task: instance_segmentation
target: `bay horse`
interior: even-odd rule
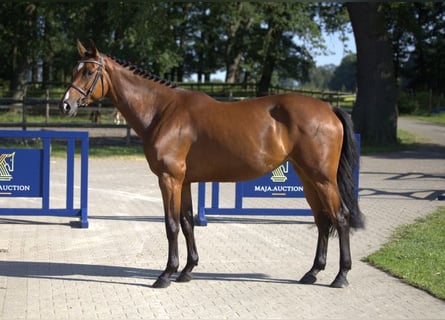
[[[232,102],[220,102],[201,92],[186,90],[141,69],[130,63],[100,53],[92,41],[88,51],[78,39],[77,48],[81,58],[74,69],[72,82],[66,91],[60,103],[61,112],[73,117],[80,106],[86,106],[93,101],[107,96],[123,115],[142,140],[144,152],[150,169],[157,175],[163,200],[166,232],[168,241],[168,258],[166,268],[153,284],[156,289],[169,286],[173,275],[179,267],[178,248],[178,234],[181,227],[186,240],[187,263],[175,281],[186,282],[192,279],[191,271],[199,263],[194,234],[194,220],[192,206],[191,183],[212,181],[231,182],[253,179],[270,172],[289,159],[302,182],[306,198],[311,208],[318,231],[318,240],[313,267],[301,278],[300,283],[311,284],[316,281],[316,275],[325,268],[328,239],[333,233],[338,234],[340,249],[340,264],[339,271],[331,286],[344,287],[348,284],[347,274],[351,267],[349,235],[351,229],[364,227],[364,220],[354,194],[353,168],[358,160],[351,119],[345,112],[317,99],[296,94],[285,94]]]

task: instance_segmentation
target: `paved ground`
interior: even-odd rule
[[[367,228],[354,234],[352,238],[353,268],[349,276],[350,286],[345,289],[332,289],[327,286],[335,276],[338,266],[337,239],[331,239],[327,270],[321,274],[317,285],[301,285],[297,281],[310,267],[315,249],[316,233],[311,217],[209,217],[209,226],[196,228],[200,264],[195,270],[195,280],[187,284],[173,283],[168,289],[158,290],[150,287],[165,265],[167,248],[160,195],[156,181],[143,159],[90,159],[89,203],[90,228],[86,230],[71,228],[68,218],[0,217],[0,319],[138,319],[142,318],[169,319],[354,319],[445,319],[445,303],[366,264],[360,260],[380,247],[398,225],[409,223],[445,204],[435,198],[445,193],[445,127],[402,119],[399,126],[428,138],[431,144],[414,151],[362,157],[360,180],[360,204],[367,218]],[[54,207],[63,202],[65,197],[57,194],[64,182],[64,160],[52,159]],[[181,266],[185,260],[185,246],[181,237]],[[1,206],[15,205],[10,200],[0,199]],[[30,206],[31,200],[22,200],[20,205]]]

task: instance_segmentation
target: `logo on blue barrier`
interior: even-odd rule
[[[0,154],[0,181],[9,181],[13,178],[11,174],[14,170],[14,160],[15,152],[11,152],[13,153],[8,153]]]
[[[298,177],[294,171],[292,165],[288,162],[284,163],[270,173],[259,178],[241,183],[243,192],[242,193],[244,197],[265,197],[269,198],[280,197],[304,197],[304,192],[302,184]]]
[[[274,182],[284,182],[288,179],[287,178],[285,174],[287,174],[289,170],[289,164],[287,161],[286,163],[279,166],[279,167],[272,171],[272,175],[271,180]]]
[[[41,172],[42,150],[38,149],[0,149],[0,197],[42,197],[42,176]]]

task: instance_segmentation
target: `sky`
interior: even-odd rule
[[[356,53],[356,48],[353,34],[348,32],[348,40],[345,45],[339,40],[340,36],[339,32],[331,35],[324,34],[324,40],[325,44],[328,49],[327,51],[329,54],[321,56],[321,55],[314,57],[317,66],[321,66],[323,65],[330,64],[339,65],[343,57],[349,53]]]

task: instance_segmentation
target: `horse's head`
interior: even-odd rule
[[[102,53],[101,55],[92,41],[88,51],[78,39],[77,41],[77,47],[81,58],[73,70],[73,75],[72,82],[66,91],[60,103],[60,108],[63,113],[70,116],[76,115],[79,106],[86,106],[92,102],[105,96],[108,90],[108,86],[104,78],[104,63]]]

